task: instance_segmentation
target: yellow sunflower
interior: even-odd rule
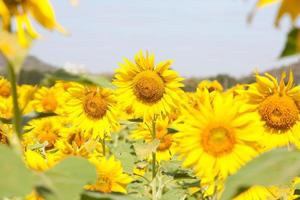
[[[9,142],[9,138],[12,134],[13,133],[13,129],[12,125],[4,124],[0,123],[0,144],[8,144]]]
[[[293,75],[291,71],[287,84],[285,84],[286,73],[283,73],[279,83],[274,77],[269,74],[265,74],[265,76],[263,76],[256,74],[256,83],[251,84],[248,89],[247,93],[249,97],[249,102],[259,114],[261,119],[264,123],[265,135],[266,133],[264,145],[265,144],[267,148],[274,147],[283,146],[293,144],[299,145],[300,133],[299,107],[300,105],[300,86],[293,87]]]
[[[31,150],[27,149],[24,153],[25,163],[30,169],[40,172],[43,172],[49,169],[54,166],[57,162],[58,161],[55,161],[53,154],[46,154],[44,155],[38,152]]]
[[[64,33],[66,32],[62,26],[58,24],[56,20],[55,13],[49,0],[0,0],[0,13],[2,25],[2,29],[8,31],[14,30],[11,28],[12,24],[12,19],[15,18],[16,22],[16,29],[18,36],[20,44],[24,46],[28,45],[26,33],[28,33],[31,38],[38,38],[39,34],[34,29],[30,20],[29,15],[30,15],[41,25],[45,28],[51,30],[57,30]]]
[[[11,95],[11,86],[8,80],[7,81],[4,77],[0,76],[0,99],[1,97],[4,98],[9,98]]]
[[[28,145],[41,144],[46,143],[46,149],[53,149],[55,144],[59,137],[59,134],[61,130],[62,126],[60,117],[50,117],[46,118],[36,119],[29,122],[27,126],[24,127],[25,133],[23,136],[23,140],[25,145],[28,146]]]
[[[21,85],[18,87],[19,97],[18,95],[19,105],[23,114],[28,114],[32,112],[33,112],[34,108],[33,107],[32,102],[34,98],[34,95],[37,89],[35,86],[27,85]]]
[[[126,59],[124,64],[120,64],[120,68],[116,72],[115,79],[113,82],[118,88],[118,96],[123,107],[127,108],[131,106],[134,110],[134,117],[137,118],[142,117],[145,119],[152,118],[156,115],[167,115],[174,109],[178,107],[178,103],[181,102],[181,96],[183,93],[181,89],[183,86],[182,81],[183,79],[178,76],[177,72],[170,69],[172,62],[169,60],[155,64],[154,59],[154,55],[147,55],[145,57],[141,51],[135,57],[135,61],[134,63]]]
[[[127,193],[126,188],[126,187],[132,180],[129,175],[125,174],[123,171],[123,169],[120,161],[117,161],[113,156],[108,159],[103,157],[99,158],[91,158],[90,160],[96,167],[97,172],[97,176],[98,176],[96,184],[86,186],[85,189],[92,191],[95,191],[107,193],[116,192],[123,193]]]
[[[70,97],[67,102],[65,109],[73,123],[74,126],[79,127],[83,131],[92,131],[95,137],[99,136],[102,140],[105,136],[105,135],[118,128],[118,122],[116,121],[118,112],[117,107],[117,103],[115,95],[113,91],[109,89],[104,88],[95,86],[84,86],[80,84],[73,84],[68,90]]]
[[[280,199],[281,189],[278,189],[280,188],[274,186],[270,187],[258,186],[252,186],[252,187],[234,198],[234,200],[276,200]]]
[[[158,118],[155,125],[156,129],[156,137],[160,142],[158,148],[157,146],[156,158],[158,162],[162,161],[163,160],[169,160],[171,159],[173,154],[174,154],[174,143],[172,134],[170,134],[168,128],[170,128],[170,120],[167,118]],[[131,135],[132,138],[137,140],[142,139],[147,143],[153,141],[152,134],[150,128],[151,126],[152,128],[152,124],[142,123]]]
[[[62,102],[60,96],[59,97],[60,93],[57,90],[57,89],[53,87],[51,88],[42,87],[35,93],[34,98],[32,102],[32,104],[34,108],[37,112],[42,112],[46,113],[50,112],[59,114],[61,112],[62,106]]]
[[[100,155],[102,155],[102,147],[101,143],[91,138],[90,135],[82,131],[81,129],[72,127],[70,128],[63,128],[60,133],[60,137],[57,141],[55,145],[59,153],[63,155],[64,157],[72,155],[75,156],[79,156],[83,157],[88,158],[91,156]]]
[[[197,88],[198,89],[200,90],[207,89],[209,92],[216,91],[222,92],[223,90],[223,86],[216,80],[212,81],[206,80],[201,81],[198,85]]]
[[[176,128],[179,132],[174,135],[177,146],[176,149],[179,153],[179,157],[184,160],[183,165],[186,167],[192,167],[199,178],[208,182],[213,181],[216,176],[222,179],[235,172],[244,164],[256,156],[258,153],[255,145],[261,136],[261,132],[262,126],[257,113],[253,112],[248,112],[245,106],[245,102],[236,100],[232,94],[227,94],[215,93],[213,100],[206,89],[205,98],[197,110],[192,108],[182,114],[181,122],[177,124]]]
[[[6,99],[1,99],[0,102],[0,118],[8,119],[12,119],[13,115],[13,109],[12,98],[10,97]]]

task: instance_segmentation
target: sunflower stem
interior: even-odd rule
[[[106,148],[105,135],[103,139],[101,139],[102,147],[103,155],[105,158],[106,154]]]
[[[152,155],[152,178],[153,180],[156,176],[156,172],[157,174],[156,169],[156,152],[153,152]],[[156,120],[154,119],[152,123],[152,132],[151,130],[152,134],[152,139],[155,140],[156,138]]]
[[[7,67],[8,75],[11,86],[12,97],[13,109],[13,115],[14,113],[13,119],[13,123],[15,132],[17,135],[19,139],[21,139],[22,129],[22,114],[21,114],[18,102],[17,89],[17,80],[15,71],[13,65],[9,62],[7,62]]]

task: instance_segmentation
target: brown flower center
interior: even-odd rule
[[[6,98],[8,98],[10,96],[11,92],[11,88],[9,83],[7,82],[5,82],[1,84],[0,87],[0,96]]]
[[[146,104],[154,104],[161,100],[165,92],[164,83],[163,79],[155,72],[153,71],[146,71],[139,73],[134,79],[134,93],[138,99],[142,102]]]
[[[53,112],[57,109],[58,105],[58,103],[56,99],[55,95],[51,94],[49,94],[42,99],[42,103],[43,109],[47,112]]]
[[[205,130],[202,134],[202,144],[204,151],[212,155],[217,157],[229,153],[233,150],[235,143],[236,143],[235,138],[233,131],[229,128],[221,126],[217,127],[210,127]]]
[[[266,123],[266,125],[272,128],[279,130],[286,130],[294,126],[297,121],[298,121],[299,117],[299,111],[296,104],[292,98],[288,96],[281,96],[276,94],[266,98],[259,106],[259,112],[262,118]]]
[[[108,108],[108,104],[104,97],[103,97],[96,91],[91,91],[86,94],[83,104],[83,108],[86,114],[89,118],[94,120],[98,120],[104,117],[106,113]]]
[[[6,135],[5,135],[3,130],[0,128],[0,143],[3,144],[8,144],[8,139]]]

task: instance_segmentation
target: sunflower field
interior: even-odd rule
[[[31,23],[32,19],[46,29],[55,30],[67,35],[68,31],[58,23],[50,1],[46,0],[0,0],[0,16],[2,28],[0,34],[0,50],[6,61],[7,77],[0,77],[0,199],[7,200],[171,200],[295,200],[300,198],[300,85],[295,84],[293,71],[283,71],[281,77],[275,77],[270,74],[254,73],[255,81],[249,84],[239,84],[226,90],[218,81],[205,80],[199,83],[195,92],[184,92],[183,78],[173,69],[171,60],[157,62],[153,54],[147,51],[137,52],[134,58],[124,59],[116,70],[112,82],[108,83],[97,77],[64,78],[56,79],[53,84],[35,85],[18,84],[18,77],[23,63],[33,43],[40,36]],[[284,14],[291,15],[293,23],[292,29],[297,29],[295,23],[300,11],[300,0],[260,0],[251,15],[258,9],[273,3],[281,3],[276,20],[276,25]],[[292,55],[298,52],[298,35],[293,39],[289,39],[284,54]],[[81,3],[73,0],[71,4]]]

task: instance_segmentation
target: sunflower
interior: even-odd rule
[[[34,95],[37,89],[35,86],[27,85],[22,85],[18,87],[18,91],[19,95],[18,97],[19,105],[23,114],[28,114],[32,112],[33,112],[34,108],[33,107],[32,102],[34,98]]]
[[[177,144],[176,150],[178,151],[179,157],[184,160],[183,167],[192,167],[200,179],[206,182],[213,181],[215,177],[219,177],[220,179],[224,179],[229,175],[234,173],[245,163],[255,157],[258,153],[254,144],[259,140],[261,133],[262,126],[257,113],[253,112],[247,112],[247,108],[245,108],[245,102],[236,100],[232,94],[227,94],[215,93],[213,100],[206,89],[204,100],[198,110],[191,108],[183,113],[181,120],[175,127],[179,132],[174,135],[175,141]]]
[[[0,123],[0,144],[8,144],[9,142],[9,138],[12,134],[13,133],[13,129],[12,125],[4,124]]]
[[[39,112],[43,112],[47,113],[52,112],[50,113],[55,113],[59,114],[62,108],[62,102],[58,92],[57,92],[56,88],[53,87],[51,88],[42,87],[35,93],[34,98],[32,102],[34,109]]]
[[[112,131],[117,129],[119,123],[116,121],[118,112],[116,98],[114,93],[112,90],[96,86],[84,86],[80,84],[74,84],[68,89],[70,96],[66,104],[66,111],[73,122],[74,126],[81,128],[82,131],[93,131],[93,136],[103,138]]]
[[[183,79],[178,76],[177,72],[170,69],[172,62],[169,60],[159,63],[155,66],[154,59],[154,55],[148,55],[148,52],[145,57],[141,51],[135,57],[135,64],[126,59],[124,64],[120,64],[120,68],[116,72],[115,79],[113,82],[118,88],[118,96],[123,107],[127,108],[131,106],[134,110],[134,117],[137,118],[143,117],[145,119],[153,118],[156,115],[167,115],[174,109],[178,107],[178,102],[181,102],[181,96],[183,93],[181,89],[183,86],[182,81]]]
[[[171,159],[173,154],[174,154],[174,144],[173,137],[171,133],[169,133],[170,124],[170,120],[167,118],[158,118],[155,125],[156,129],[156,136],[155,138],[159,140],[159,144],[157,148],[156,154],[156,158],[158,162],[162,161],[163,160],[169,160]],[[152,134],[150,128],[151,126],[152,128],[152,123],[150,124],[145,123],[141,123],[139,127],[131,134],[131,138],[135,139],[137,140],[142,139],[147,143],[153,141]]]
[[[40,172],[43,172],[49,169],[54,166],[57,162],[58,161],[55,161],[53,154],[46,154],[44,155],[38,152],[32,150],[26,149],[24,153],[25,163],[30,169]]]
[[[89,137],[91,136],[80,129],[75,127],[70,127],[72,128],[65,128],[61,129],[60,136],[61,136],[57,141],[55,145],[59,153],[63,155],[63,157],[69,156],[71,155],[75,156],[79,156],[87,158],[91,156],[100,155],[102,155],[102,147],[101,143]]]
[[[24,144],[27,146],[30,145],[41,144],[45,144],[46,148],[46,150],[51,149],[53,149],[56,142],[58,140],[60,131],[62,127],[61,121],[62,121],[60,117],[50,117],[46,118],[36,119],[29,122],[27,126],[24,127],[25,133],[23,137]]]
[[[104,157],[98,158],[91,158],[90,160],[96,167],[97,172],[97,176],[98,176],[96,184],[86,186],[85,189],[92,191],[95,191],[107,193],[116,192],[123,193],[127,193],[126,188],[126,187],[132,180],[129,175],[128,175],[123,172],[123,169],[120,161],[117,161],[113,156],[108,159]]]
[[[252,186],[252,187],[234,198],[234,200],[276,200],[280,199],[281,189],[277,187],[273,186],[269,187],[259,186]]]
[[[8,80],[7,80],[1,76],[0,77],[0,98],[9,98],[11,95],[11,86]]]
[[[206,80],[201,81],[198,85],[197,88],[197,89],[201,90],[206,89],[210,92],[217,91],[222,92],[223,90],[223,86],[216,80],[212,81]]]
[[[300,86],[293,87],[293,75],[291,71],[287,85],[285,82],[286,75],[284,72],[282,75],[279,83],[274,77],[269,74],[265,74],[265,76],[263,76],[256,74],[256,83],[251,84],[247,91],[249,102],[253,107],[253,109],[259,113],[261,119],[264,123],[264,127],[266,136],[264,142],[267,148],[272,147],[286,146],[287,145],[294,144],[298,145],[300,136],[300,120],[299,116],[300,96]]]
[[[286,15],[290,15],[289,16],[291,19],[293,24],[295,24],[300,14],[300,2],[297,0],[258,0],[256,6],[256,8],[262,8],[269,5],[276,3],[280,3],[280,6],[276,17],[275,24],[277,26],[279,26],[279,23],[282,18]],[[256,10],[252,11],[255,12],[255,11]]]
[[[11,31],[12,20],[15,16],[16,22],[16,29],[19,39],[19,43],[23,46],[27,46],[28,44],[26,33],[28,33],[30,37],[34,39],[39,37],[39,34],[35,31],[29,18],[30,14],[36,21],[45,28],[51,30],[57,30],[61,32],[66,33],[66,32],[62,26],[58,24],[56,20],[55,13],[49,0],[0,0],[0,14],[2,21],[2,29],[6,31]]]

